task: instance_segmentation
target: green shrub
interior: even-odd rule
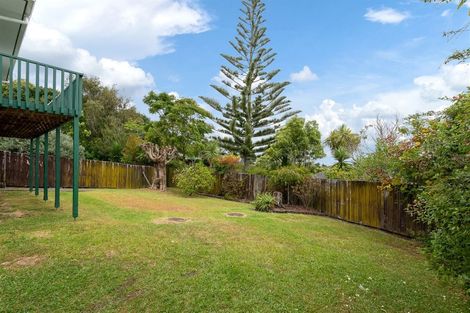
[[[259,194],[253,202],[255,206],[255,210],[265,212],[271,211],[274,207],[276,202],[276,199],[271,194],[267,193],[261,193],[263,194]]]
[[[355,168],[352,168],[347,165],[343,165],[341,169],[337,164],[327,167],[325,167],[322,172],[323,172],[325,176],[329,179],[349,180],[353,180],[360,179]]]
[[[179,189],[180,188],[185,195],[190,196],[196,193],[207,192],[214,186],[215,180],[211,170],[207,167],[200,163],[190,166],[186,167],[179,171],[175,177],[176,185]]]
[[[400,145],[401,154],[398,160],[399,170],[398,180],[406,183],[401,186],[403,191],[415,200],[408,208],[409,212],[427,225],[430,232],[429,248],[432,258],[432,262],[445,272],[458,276],[466,285],[467,290],[470,294],[470,168],[469,164],[470,148],[469,140],[470,118],[470,92],[453,98],[453,104],[444,111],[439,113],[430,112],[424,115],[413,115],[408,120],[408,129],[409,140]]]
[[[296,185],[304,181],[304,179],[308,177],[311,173],[309,172],[308,168],[304,167],[294,166],[285,166],[287,167],[282,167],[278,169],[271,172],[269,176],[270,183],[275,187],[281,187],[283,188]]]

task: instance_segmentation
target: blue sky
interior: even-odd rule
[[[268,34],[272,41],[271,45],[278,54],[275,66],[281,69],[280,79],[288,80],[291,73],[299,71],[306,65],[319,76],[320,80],[309,83],[292,85],[288,90],[291,95],[313,90],[312,96],[319,100],[328,97],[338,96],[338,100],[364,100],[368,96],[361,92],[351,93],[350,87],[363,87],[367,85],[376,85],[372,91],[380,91],[396,88],[410,84],[415,76],[436,72],[445,58],[462,40],[448,42],[441,37],[443,31],[461,25],[465,18],[464,14],[448,17],[441,17],[442,12],[447,8],[455,10],[455,6],[427,5],[417,1],[402,2],[396,1],[337,1],[333,2],[301,0],[291,2],[270,0],[266,1],[267,7],[266,13]],[[195,35],[185,35],[173,39],[176,51],[171,54],[149,58],[138,62],[142,67],[150,71],[155,78],[157,87],[161,90],[176,91],[182,95],[193,97],[212,93],[208,86],[223,61],[219,54],[233,52],[228,43],[234,36],[240,5],[238,1],[205,0],[198,3],[211,15],[210,31]],[[368,8],[378,9],[391,8],[408,13],[412,16],[398,24],[381,24],[368,21],[363,17]],[[299,108],[308,110],[303,103],[295,103]]]
[[[346,123],[358,131],[378,115],[389,118],[442,107],[445,103],[438,97],[454,95],[470,84],[470,66],[466,65],[443,65],[443,61],[454,49],[468,46],[470,42],[470,31],[451,41],[442,38],[442,31],[458,28],[468,21],[468,7],[457,12],[455,3],[445,5],[425,4],[420,1],[358,1],[266,0],[266,24],[272,47],[278,54],[274,67],[282,69],[278,79],[293,81],[286,91],[294,108],[302,110],[302,116],[317,120],[324,135],[342,123]],[[100,77],[106,85],[114,85],[135,103],[141,112],[147,112],[140,99],[150,90],[173,92],[185,97],[218,96],[208,85],[214,82],[223,61],[219,53],[233,53],[228,43],[234,36],[240,5],[239,0],[84,0],[80,1],[42,0],[37,3],[21,53],[25,56],[64,66]]]

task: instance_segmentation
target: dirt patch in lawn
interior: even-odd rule
[[[118,253],[114,250],[109,250],[108,252],[107,250],[105,254],[107,258],[112,258],[118,255]]]
[[[6,269],[10,269],[25,268],[35,266],[39,264],[45,260],[45,257],[37,255],[32,255],[34,256],[27,256],[18,258],[14,260],[1,263],[0,266]]]
[[[190,208],[182,206],[177,207],[173,205],[160,200],[147,199],[129,194],[124,195],[116,194],[109,194],[99,193],[99,199],[110,203],[117,206],[122,207],[141,210],[169,211],[178,212],[184,212],[193,211]]]
[[[231,213],[226,213],[225,216],[230,217],[246,217],[247,215],[243,213],[235,212],[229,212]]]
[[[23,211],[17,210],[18,211],[10,212],[2,212],[1,211],[0,216],[10,218],[22,218],[28,215],[27,213]]]
[[[47,230],[38,230],[40,231],[35,231],[31,233],[31,236],[35,238],[51,238],[52,236],[51,232]]]
[[[168,218],[161,218],[153,220],[153,223],[156,224],[178,224],[188,222],[191,220],[187,218],[175,217],[170,217]]]

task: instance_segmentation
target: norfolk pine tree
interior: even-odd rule
[[[206,97],[200,98],[218,112],[221,116],[213,118],[219,126],[220,135],[218,139],[222,148],[241,157],[245,167],[256,159],[257,155],[262,154],[274,140],[276,131],[286,119],[298,113],[291,110],[290,101],[282,94],[289,82],[274,82],[273,80],[280,70],[269,70],[270,65],[274,62],[276,54],[268,45],[270,41],[266,34],[265,20],[263,16],[265,5],[261,0],[242,0],[242,15],[237,26],[237,35],[234,41],[229,42],[235,51],[237,56],[224,54],[220,55],[229,63],[221,66],[222,85],[210,85],[227,100],[225,105],[220,104],[217,100]]]

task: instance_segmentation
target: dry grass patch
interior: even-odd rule
[[[181,212],[188,212],[193,210],[189,207],[181,206],[175,206],[169,203],[166,203],[162,201],[157,201],[150,199],[145,198],[137,195],[130,194],[126,194],[118,193],[120,194],[110,193],[100,193],[100,199],[117,206],[140,210],[164,211]],[[157,192],[156,190],[151,192]]]
[[[23,211],[17,210],[13,212],[1,212],[0,215],[4,217],[11,218],[22,218],[28,215],[29,214]]]
[[[0,264],[0,266],[6,269],[14,269],[32,267],[38,265],[44,261],[46,257],[38,255],[34,255],[32,256],[28,256],[20,257],[11,261],[7,261]]]
[[[51,231],[45,230],[38,230],[40,231],[35,231],[31,233],[31,237],[36,238],[51,238],[52,236],[52,235]]]

